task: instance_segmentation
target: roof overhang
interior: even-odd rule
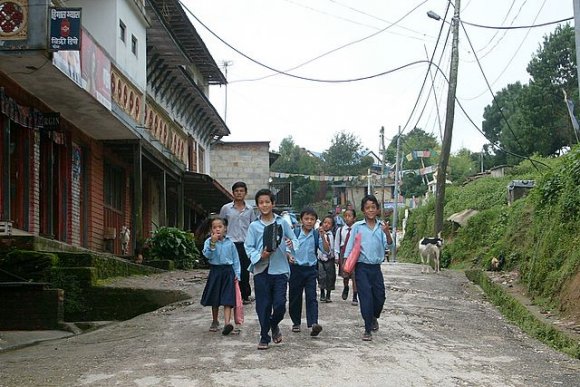
[[[230,192],[209,175],[192,172],[185,172],[183,180],[184,182],[184,191],[185,197],[191,200],[196,204],[201,206],[206,213],[218,213],[223,205],[234,200]]]
[[[101,140],[138,139],[137,133],[122,123],[116,115],[105,107],[90,94],[79,86],[52,64],[48,52],[40,50],[16,53],[10,52],[0,53],[0,71],[18,87],[23,89],[44,105],[43,112],[59,112],[62,118],[66,120],[94,139]],[[12,86],[3,84],[11,98],[16,96],[10,92]],[[2,77],[0,73],[0,81]]]
[[[229,135],[230,131],[225,123],[196,80],[192,68],[196,68],[208,84],[227,84],[225,77],[217,65],[178,2],[174,0],[153,0],[147,9],[151,20],[151,28],[147,29],[147,49],[148,93],[159,99],[167,101],[183,119],[182,125],[194,127],[211,140]]]
[[[207,80],[210,85],[219,85],[226,84],[227,80],[214,60],[205,44],[192,24],[178,0],[149,0],[151,7],[147,6],[148,16],[152,19],[151,27],[147,31],[148,46],[153,43],[155,48],[162,50],[166,49],[170,49],[177,44],[181,49],[178,56],[182,56],[181,51],[185,54],[191,63],[194,63],[201,73]],[[163,46],[159,46],[159,43],[170,43]]]

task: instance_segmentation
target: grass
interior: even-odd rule
[[[468,270],[465,275],[473,282],[480,286],[488,297],[491,302],[498,307],[500,311],[507,319],[515,324],[528,334],[549,346],[574,358],[580,359],[580,343],[554,327],[550,324],[545,323],[537,318],[525,307],[498,285],[493,283],[481,270]]]

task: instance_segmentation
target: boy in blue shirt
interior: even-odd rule
[[[380,207],[375,195],[366,195],[361,202],[361,210],[364,214],[365,219],[357,222],[353,225],[350,237],[344,255],[348,257],[353,247],[356,234],[361,234],[361,250],[355,270],[356,274],[356,282],[361,313],[365,324],[365,330],[362,340],[367,341],[372,341],[372,332],[379,329],[378,319],[382,311],[386,297],[384,280],[381,269],[381,263],[383,262],[385,249],[393,243],[389,228],[389,222],[382,222],[376,218]]]
[[[255,198],[260,215],[258,219],[250,224],[244,246],[251,263],[248,270],[254,274],[254,289],[256,310],[261,329],[258,349],[263,350],[268,349],[269,342],[280,343],[282,339],[279,324],[282,320],[286,311],[286,294],[290,269],[286,253],[293,253],[298,248],[299,244],[297,239],[289,224],[278,215],[273,213],[275,198],[274,194],[268,189],[261,189],[256,193]],[[264,229],[275,222],[281,230],[282,242],[272,251],[267,251],[264,245]],[[272,334],[270,338],[270,329]]]
[[[294,230],[299,242],[299,248],[294,255],[288,254],[291,273],[289,281],[289,314],[293,323],[292,332],[300,332],[301,328],[302,304],[302,296],[305,292],[306,312],[306,318],[307,326],[312,329],[310,335],[317,336],[322,330],[322,326],[318,324],[318,304],[316,292],[317,270],[317,256],[319,244],[319,236],[317,231],[313,229],[318,216],[314,209],[310,208],[306,208],[301,212],[300,217],[302,226]]]

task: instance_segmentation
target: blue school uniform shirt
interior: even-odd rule
[[[289,252],[293,254],[299,248],[299,243],[290,225],[278,215],[274,213],[274,221],[278,223],[283,229],[283,237],[281,242],[277,249],[271,254],[268,260],[261,260],[261,254],[263,250],[263,240],[264,228],[269,224],[262,221],[261,217],[250,224],[244,245],[247,254],[251,262],[248,270],[255,275],[264,272],[267,268],[267,273],[272,275],[283,274],[290,275],[290,268],[286,254],[287,250],[285,239],[291,240],[293,246]]]
[[[361,234],[361,251],[359,257],[358,262],[369,264],[379,264],[383,262],[386,248],[389,246],[385,233],[381,227],[381,223],[377,220],[374,227],[372,229],[367,225],[366,220],[362,220],[355,223],[352,227],[350,236],[345,251],[345,257],[348,257],[354,245],[355,238],[356,234]]]
[[[294,256],[297,265],[304,266],[313,266],[317,264],[317,251],[315,254],[315,249],[314,230],[310,230],[306,235],[303,230],[300,226],[300,232],[298,237],[299,247],[295,252]],[[319,242],[320,247],[323,242]]]
[[[207,238],[204,243],[203,254],[211,265],[232,265],[234,270],[235,275],[238,280],[241,278],[241,268],[238,253],[234,243],[227,235],[223,240],[216,241],[216,246],[212,249],[210,245],[211,238]]]

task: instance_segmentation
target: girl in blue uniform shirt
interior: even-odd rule
[[[235,291],[234,278],[240,280],[240,263],[237,250],[233,242],[226,236],[227,222],[224,218],[216,217],[210,221],[211,235],[204,242],[203,254],[208,260],[210,264],[210,269],[207,281],[202,295],[201,302],[203,306],[212,306],[212,322],[210,326],[210,332],[216,332],[219,326],[218,315],[220,305],[224,307],[224,327],[222,331],[222,335],[228,335],[233,331],[234,327],[230,322],[232,317],[232,311],[235,306]]]
[[[279,343],[283,340],[279,325],[284,317],[286,310],[286,297],[290,270],[287,253],[293,254],[299,245],[298,241],[290,225],[279,216],[273,212],[275,197],[269,189],[260,189],[255,196],[256,204],[260,213],[259,218],[250,224],[244,246],[251,263],[248,269],[254,276],[255,307],[260,325],[260,340],[258,346],[259,351],[267,349],[271,340],[275,343]],[[264,228],[275,222],[282,228],[282,241],[274,251],[267,251],[264,246]]]
[[[372,332],[379,329],[378,319],[382,311],[386,297],[385,292],[385,286],[381,268],[386,248],[392,245],[392,239],[389,228],[389,221],[383,222],[376,218],[380,207],[375,195],[366,195],[361,202],[361,210],[365,216],[364,220],[358,221],[353,225],[350,237],[345,252],[345,256],[349,255],[354,245],[356,235],[361,233],[361,251],[355,269],[357,281],[357,287],[360,309],[366,327],[362,339],[366,341],[372,341]]]

